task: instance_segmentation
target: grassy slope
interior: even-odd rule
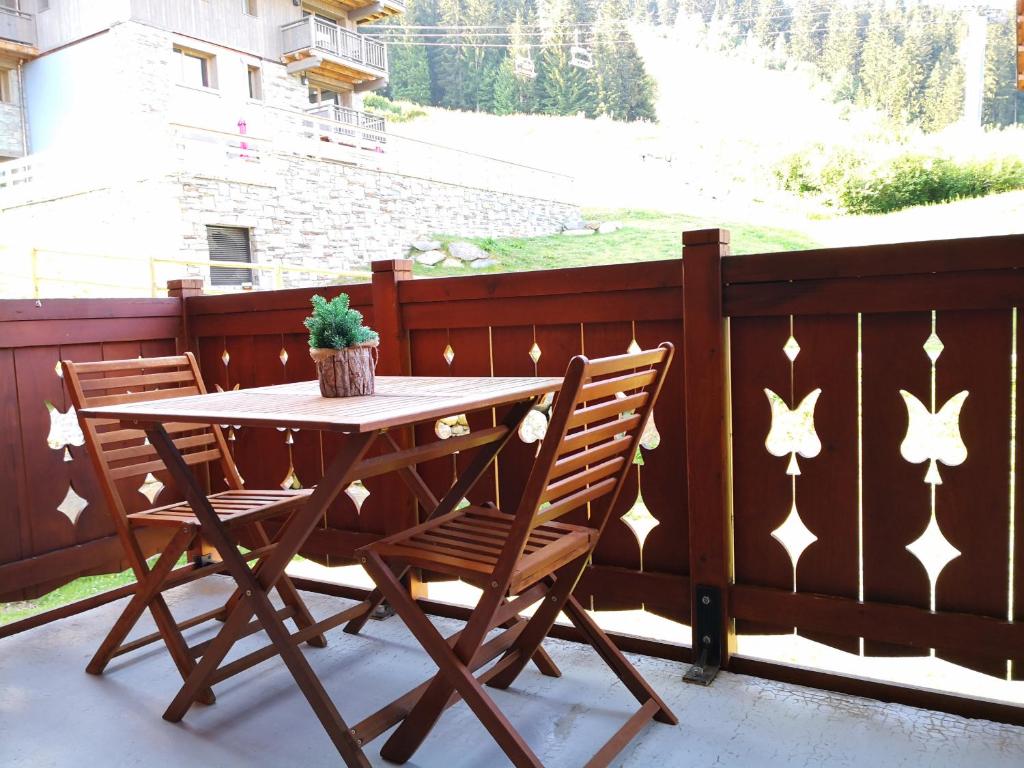
[[[681,234],[684,230],[723,226],[731,230],[734,254],[805,249],[817,245],[816,241],[796,231],[738,223],[713,224],[708,220],[685,215],[633,210],[603,211],[593,210],[585,212],[585,218],[601,221],[617,221],[625,225],[619,231],[604,235],[575,236],[555,235],[531,238],[468,238],[496,256],[499,265],[487,269],[453,268],[414,266],[417,276],[441,276],[495,272],[522,271],[648,261],[680,257]],[[460,238],[439,235],[439,239],[446,243]]]

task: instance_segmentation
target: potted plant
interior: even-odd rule
[[[313,312],[303,323],[309,331],[310,354],[316,364],[321,392],[324,397],[343,397],[374,394],[374,375],[377,358],[378,334],[364,325],[362,313],[350,307],[350,297],[343,293],[329,301],[317,294],[311,297]]]

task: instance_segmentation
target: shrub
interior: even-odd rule
[[[775,177],[782,188],[798,194],[821,196],[826,204],[840,207],[852,214],[886,213],[913,206],[947,202],[1024,188],[1024,160],[1014,157],[994,157],[984,160],[957,161],[947,156],[907,153],[869,163],[863,154],[841,146],[828,153],[822,145],[816,145],[809,149],[786,157],[774,170]]]
[[[929,157],[918,155],[905,155],[895,159],[892,163],[864,176],[855,175],[848,178],[839,190],[838,198],[843,207],[851,213],[885,213],[913,206],[947,202],[1024,188],[1024,161],[1015,158],[993,159],[960,163],[945,157]]]

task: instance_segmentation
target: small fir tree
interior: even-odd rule
[[[342,293],[330,301],[319,295],[313,295],[311,299],[313,313],[305,319],[304,324],[309,331],[309,346],[315,349],[343,349],[363,344],[379,342],[379,337],[376,332],[363,325],[363,313],[350,307],[350,300],[347,294]]]

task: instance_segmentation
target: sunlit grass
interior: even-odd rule
[[[687,215],[627,209],[623,210],[590,210],[584,212],[584,219],[597,222],[618,221],[624,226],[614,233],[579,236],[553,235],[528,238],[457,238],[441,233],[437,238],[445,245],[458,240],[467,240],[480,246],[496,259],[497,265],[486,269],[431,267],[416,264],[414,271],[417,276],[443,276],[501,272],[513,272],[638,262],[680,258],[682,231],[718,227],[729,229],[732,237],[732,252],[736,254],[798,250],[816,247],[817,242],[809,236],[793,230],[740,223],[715,221]]]

